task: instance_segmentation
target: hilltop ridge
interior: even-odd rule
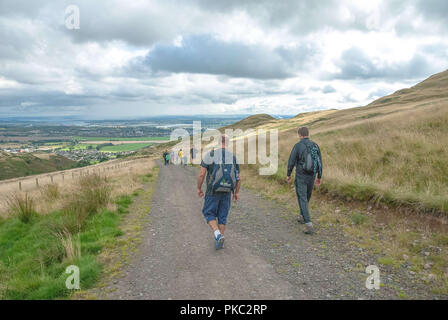
[[[230,129],[240,129],[245,130],[250,128],[254,128],[277,120],[273,117],[267,114],[255,114],[257,115],[252,115],[237,122],[231,125],[230,125],[220,128],[221,130]]]
[[[409,88],[401,89],[391,94],[378,99],[368,105],[368,106],[372,106],[396,104],[402,104],[430,100],[448,98],[448,70],[441,72],[433,75],[421,82]]]

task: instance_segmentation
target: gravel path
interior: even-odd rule
[[[203,201],[196,196],[196,180],[198,168],[162,165],[149,216],[151,221],[145,226],[145,235],[139,250],[124,273],[124,277],[109,285],[112,292],[105,297],[109,299],[382,299],[398,298],[395,291],[386,287],[377,290],[368,290],[365,286],[366,275],[365,268],[369,264],[369,257],[347,249],[340,237],[329,238],[318,234],[311,236],[305,235],[291,213],[281,206],[244,189],[237,204],[233,203],[228,221],[225,248],[219,251],[215,250],[212,234],[201,213]]]

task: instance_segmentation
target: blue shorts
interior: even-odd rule
[[[218,224],[225,225],[230,208],[231,202],[231,193],[222,193],[224,194],[209,195],[205,195],[204,207],[202,211],[207,223],[213,220],[218,220]]]

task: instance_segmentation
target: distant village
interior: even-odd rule
[[[40,148],[26,147],[28,148],[3,148],[2,151],[6,153],[13,154],[29,153],[40,152],[47,152],[56,154],[67,158],[74,161],[80,161],[92,163],[105,161],[126,156],[131,155],[137,151],[110,152],[101,152],[95,149],[82,149],[66,150],[62,150],[47,148],[46,149]]]
[[[30,153],[35,152],[39,149],[33,148],[5,148],[1,150],[3,151],[3,152],[15,154],[20,153]]]
[[[67,158],[74,161],[101,162],[125,156],[130,155],[137,151],[115,152],[100,152],[95,149],[78,149],[76,150],[67,151],[65,150],[56,150],[54,153]]]

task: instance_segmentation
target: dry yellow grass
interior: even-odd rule
[[[314,131],[311,125],[312,139],[321,146],[324,165],[324,175],[326,190],[362,200],[375,200],[400,205],[408,205],[416,208],[444,212],[448,211],[448,105],[444,103],[435,103],[429,107],[412,109],[375,119],[365,119],[364,121],[337,129],[330,127]],[[296,132],[287,131],[279,136],[280,163],[286,163],[292,146],[298,140]]]

